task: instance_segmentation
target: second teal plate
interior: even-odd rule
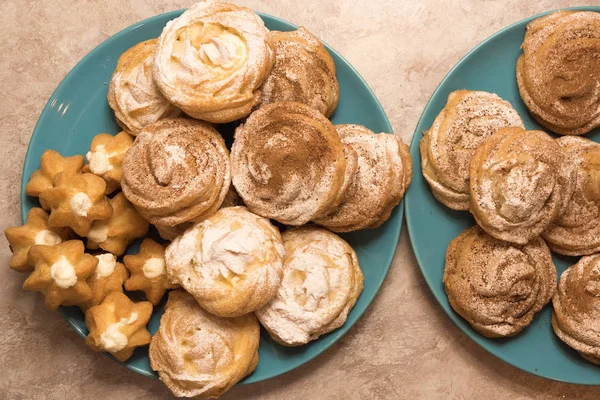
[[[421,172],[419,145],[423,131],[429,129],[437,115],[445,105],[449,92],[460,89],[481,90],[495,93],[512,104],[521,116],[527,129],[545,129],[535,122],[527,110],[519,95],[515,75],[516,61],[521,53],[520,46],[524,37],[526,24],[542,15],[537,15],[510,26],[490,37],[467,54],[450,72],[435,91],[424,111],[416,129],[411,145],[411,155],[413,159],[413,180],[406,196],[406,214],[408,230],[416,258],[427,283],[443,309],[459,328],[478,344],[497,357],[518,368],[536,375],[556,380],[581,384],[600,385],[600,368],[586,361],[555,336],[550,323],[551,315],[551,305],[546,306],[535,318],[532,324],[517,337],[505,339],[488,339],[475,332],[466,321],[453,311],[448,302],[442,283],[446,249],[450,241],[466,228],[476,224],[469,213],[451,210],[435,200]],[[554,256],[554,261],[560,274],[567,267],[575,263],[578,259]],[[587,137],[600,142],[600,129],[596,129]],[[579,9],[600,11],[600,7],[588,7]]]

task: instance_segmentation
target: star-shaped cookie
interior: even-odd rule
[[[136,303],[132,302],[124,293],[113,292],[104,299],[101,304],[90,308],[85,315],[85,320],[89,333],[86,339],[86,345],[91,349],[98,352],[105,351],[109,352],[118,360],[122,362],[127,360],[132,354],[136,347],[147,345],[151,341],[151,336],[146,326],[152,313],[153,305],[146,301]]]
[[[82,155],[77,155],[70,157],[63,157],[57,152],[53,150],[46,150],[42,155],[40,162],[40,169],[33,172],[25,189],[27,195],[37,197],[45,190],[52,187],[53,178],[60,172],[80,173],[84,165],[84,159]]]
[[[122,192],[113,197],[110,201],[113,211],[111,218],[94,222],[91,228],[87,234],[87,247],[91,249],[101,248],[106,251],[118,256],[122,255],[131,242],[136,239],[144,236],[148,233],[149,223],[142,217],[131,203],[127,200]]]
[[[28,262],[35,269],[23,283],[23,290],[36,291],[43,294],[46,307],[50,310],[55,310],[61,305],[69,306],[76,305],[90,300],[92,295],[90,287],[86,282],[87,278],[98,264],[98,259],[92,255],[84,253],[85,248],[81,240],[71,240],[53,246],[35,245],[30,248],[28,256]]]
[[[107,182],[105,194],[109,194],[119,188],[122,174],[122,163],[128,148],[133,144],[134,138],[128,132],[123,131],[114,136],[106,133],[102,133],[95,136],[91,143],[90,150],[86,156],[89,163],[83,169],[84,172],[90,172],[103,178]]]
[[[92,292],[92,296],[90,300],[79,305],[84,311],[92,307],[100,304],[110,293],[116,292],[123,293],[123,285],[129,275],[128,271],[122,263],[117,262],[116,258],[113,254],[107,253],[95,255],[98,260],[98,264],[94,271],[89,276],[86,281],[90,287]]]
[[[66,228],[50,228],[48,225],[48,215],[42,208],[33,208],[29,211],[25,225],[5,229],[5,235],[9,243],[13,255],[8,266],[12,269],[21,272],[31,272],[34,268],[28,264],[27,256],[30,248],[34,245],[45,245],[52,246],[58,244],[67,239],[71,234],[70,229]]]
[[[52,227],[70,227],[80,236],[85,236],[91,228],[93,221],[107,219],[112,215],[112,208],[108,198],[104,195],[106,183],[103,179],[93,174],[78,174],[70,172],[60,172],[53,178],[53,187],[43,191],[40,196],[40,202],[44,208],[50,210],[48,225]]]
[[[125,290],[132,291],[140,290],[144,292],[147,299],[154,305],[158,304],[168,289],[178,288],[179,285],[170,283],[166,276],[165,261],[165,249],[163,246],[151,239],[145,239],[141,244],[139,253],[136,255],[128,255],[124,257],[124,264],[131,274],[129,278],[125,283]]]

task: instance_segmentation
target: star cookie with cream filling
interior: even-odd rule
[[[165,271],[165,247],[151,239],[144,239],[140,246],[140,252],[136,255],[128,255],[124,257],[124,264],[131,274],[129,278],[125,283],[125,289],[129,291],[135,291],[139,290],[144,292],[147,299],[154,305],[158,304],[168,289],[178,288],[179,285],[171,283],[167,278]]]
[[[84,253],[84,247],[83,242],[76,240],[71,240],[53,246],[39,245],[32,246],[28,254],[28,262],[35,269],[23,283],[23,290],[36,291],[42,293],[46,307],[50,310],[54,311],[61,305],[69,306],[83,303],[90,300],[92,296],[91,290],[86,280],[98,264],[98,259],[92,255]]]
[[[58,152],[48,149],[42,155],[40,161],[40,169],[33,172],[25,188],[26,194],[30,196],[39,197],[43,191],[52,187],[53,179],[58,173],[63,171],[77,174],[80,173],[84,165],[84,158],[80,155],[75,155],[71,157],[63,157]]]
[[[123,264],[116,261],[115,255],[108,253],[94,255],[98,260],[98,264],[94,271],[89,276],[86,281],[90,287],[93,295],[89,301],[79,305],[84,311],[92,307],[100,304],[110,293],[116,292],[123,293],[123,285],[129,275],[128,271]]]
[[[42,245],[53,246],[60,243],[69,237],[71,233],[68,228],[50,228],[48,225],[48,215],[43,209],[35,207],[31,209],[28,214],[26,222],[23,226],[7,228],[5,231],[5,235],[9,243],[13,255],[9,263],[9,267],[15,271],[24,272],[31,272],[34,268],[28,264],[27,256],[30,248],[34,245]]]
[[[114,136],[106,133],[102,133],[95,136],[91,142],[90,151],[85,155],[89,163],[83,169],[84,172],[90,172],[103,178],[106,182],[106,194],[110,194],[119,188],[122,174],[122,163],[128,148],[133,144],[134,139],[128,132],[123,131]]]
[[[123,254],[129,244],[136,239],[144,236],[148,233],[149,227],[148,221],[143,218],[132,204],[126,198],[121,191],[110,200],[113,211],[111,218],[103,220],[95,221],[87,234],[87,247],[91,249],[96,249],[100,248],[113,254],[119,256]]]
[[[92,226],[93,221],[107,219],[112,215],[112,208],[108,199],[104,194],[106,185],[105,181],[96,175],[87,173],[79,174],[68,172],[61,172],[53,178],[53,187],[45,190],[40,196],[40,202],[43,208],[50,210],[48,225],[52,227],[70,227],[80,236],[86,236]]]
[[[89,332],[86,338],[86,345],[94,351],[99,352],[104,351],[108,352],[119,361],[123,362],[130,358],[135,348],[149,344],[152,337],[146,327],[152,313],[153,305],[146,301],[135,303],[128,298],[124,293],[113,292],[104,299],[101,304],[90,308],[85,315],[85,322]]]

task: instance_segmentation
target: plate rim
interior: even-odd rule
[[[422,276],[427,283],[427,287],[439,306],[456,327],[462,332],[473,342],[488,353],[506,363],[524,372],[543,378],[559,382],[574,384],[584,386],[596,386],[596,384],[570,380],[547,375],[536,370],[529,370],[512,362],[501,354],[497,354],[489,349],[482,341],[485,338],[471,329],[464,329],[460,323],[468,323],[452,309],[446,310],[443,303],[446,294],[438,295],[432,288],[436,284],[425,271],[424,264],[420,254],[415,251],[413,232],[418,222],[414,220],[411,211],[412,204],[409,187],[405,200],[405,209],[406,226],[413,253]],[[449,70],[430,96],[418,120],[409,148],[417,146],[422,137],[421,125],[424,117],[432,102],[446,82],[460,66],[468,61],[472,54],[506,32],[544,16],[555,12],[568,10],[575,11],[591,11],[600,12],[600,6],[577,6],[556,9],[539,13],[512,23],[506,26],[487,37],[470,50]],[[421,159],[420,154],[418,158],[413,159],[413,165],[418,162],[420,167]]]
[[[44,122],[49,116],[52,109],[52,102],[68,83],[69,79],[81,69],[88,59],[97,51],[109,45],[113,40],[117,40],[135,30],[158,19],[166,19],[171,20],[177,17],[187,10],[185,8],[157,14],[137,22],[126,27],[105,39],[90,50],[69,70],[52,92],[39,115],[29,140],[21,171],[20,208],[22,225],[26,222],[25,204],[28,197],[25,193],[25,187],[30,177],[24,174],[26,166],[30,161],[32,149],[31,144],[39,133]],[[252,374],[248,375],[235,385],[247,385],[265,381],[282,375],[310,362],[335,345],[359,321],[378,295],[382,285],[388,274],[398,249],[398,244],[402,229],[404,214],[405,201],[404,197],[393,212],[398,214],[397,218],[399,222],[388,227],[392,234],[391,239],[395,245],[394,249],[385,260],[385,266],[381,278],[374,281],[373,286],[375,290],[373,295],[363,309],[358,311],[353,321],[348,321],[341,327],[330,333],[335,335],[329,345],[317,350],[309,357],[280,370],[266,378],[258,380],[252,380]],[[352,64],[331,46],[317,36],[328,51],[336,56],[347,67],[366,89],[374,101],[375,105],[382,117],[387,133],[395,134],[390,121],[382,105],[373,90]],[[149,372],[136,366],[117,361],[109,353],[101,352],[106,356],[132,371],[153,379],[158,379],[153,370]],[[297,29],[298,25],[273,15],[253,10],[262,19],[270,19],[277,22],[289,25]],[[68,317],[62,305],[58,311],[78,335],[85,339],[87,335]]]

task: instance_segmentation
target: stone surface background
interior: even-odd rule
[[[461,333],[438,307],[421,276],[404,229],[390,273],[376,299],[360,321],[340,342],[321,356],[289,374],[261,383],[232,389],[224,399],[313,399],[462,398],[515,399],[538,397],[548,399],[571,398],[600,399],[600,387],[583,387],[545,380],[520,371],[486,353]],[[409,143],[423,107],[442,78],[467,51],[502,27],[539,12],[568,6],[597,4],[597,0],[576,2],[561,0],[423,0],[419,1],[397,0],[239,0],[240,4],[303,25],[330,44],[351,62],[371,86],[384,107],[396,133]],[[125,27],[153,15],[191,5],[192,0],[0,0],[0,17],[3,35],[0,45],[0,192],[0,230],[18,224],[21,169],[31,132],[47,99],[68,71],[99,43]],[[4,235],[0,239],[0,366],[0,399],[119,399],[172,398],[160,382],[148,379],[122,367],[102,355],[92,353],[59,314],[46,311],[39,296],[21,291],[22,276],[7,269],[10,255]]]

